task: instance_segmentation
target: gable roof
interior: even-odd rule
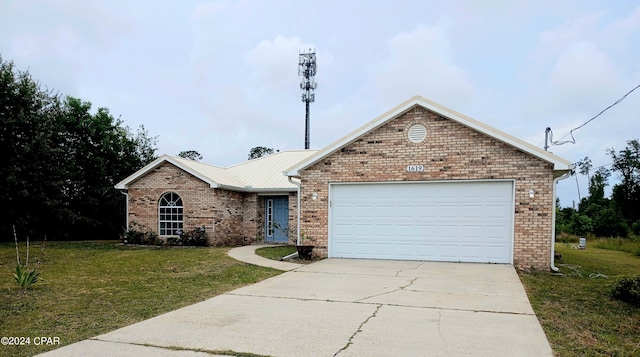
[[[284,151],[245,162],[226,168],[216,166],[170,155],[163,155],[118,183],[114,188],[125,190],[134,182],[140,179],[153,170],[165,163],[169,163],[189,173],[208,184],[213,188],[221,188],[235,191],[252,192],[287,192],[297,190],[297,186],[291,184],[283,172],[286,168],[314,154],[317,150],[296,150],[294,151]]]
[[[416,106],[420,106],[424,108],[488,136],[503,142],[524,152],[553,164],[554,177],[573,169],[573,164],[569,161],[492,127],[420,96],[415,96],[406,101],[334,142],[323,149],[287,169],[285,174],[291,177],[299,177],[301,171],[311,166],[337,151],[353,142],[362,136],[380,127],[390,121],[405,113]]]

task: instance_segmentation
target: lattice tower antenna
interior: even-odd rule
[[[301,78],[300,86],[302,94],[302,101],[305,102],[306,109],[305,124],[305,149],[309,149],[310,145],[310,103],[315,101],[315,94],[314,92],[317,87],[317,83],[315,82],[315,78],[317,67],[315,50],[309,49],[308,52],[299,52],[299,62],[298,73]]]

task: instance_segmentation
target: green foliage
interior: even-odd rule
[[[21,263],[18,242],[18,237],[15,226],[12,227],[15,246],[16,258],[16,268],[13,274],[15,280],[18,284],[21,291],[25,291],[30,288],[30,286],[34,284],[40,280],[40,273],[36,271],[37,268],[44,254],[45,241],[42,242],[41,251],[41,255],[36,264],[36,268],[30,271],[28,269],[29,261],[30,241],[28,235],[26,242],[26,254],[24,263]]]
[[[27,266],[18,264],[17,263],[15,271],[13,274],[14,278],[20,287],[21,290],[26,290],[32,285],[41,280],[39,277],[41,273],[37,272],[35,268],[29,272]]]
[[[612,194],[612,199],[620,210],[624,218],[630,225],[634,222],[640,219],[640,142],[636,139],[627,141],[627,145],[624,149],[617,152],[612,148],[607,150],[613,161],[612,169],[617,172],[621,180],[621,182],[613,187]]]
[[[0,330],[13,336],[32,336],[39,334],[60,336],[61,344],[67,345],[99,335],[204,300],[281,273],[274,269],[265,268],[236,261],[227,255],[228,248],[174,249],[133,249],[122,245],[116,240],[106,241],[56,241],[47,243],[47,252],[42,275],[47,281],[38,283],[24,294],[19,290],[11,274],[15,264],[15,251],[12,244],[0,242],[0,271],[6,272],[4,279],[0,279]],[[0,356],[24,357],[36,355],[61,346],[32,343],[28,346],[0,346]]]
[[[114,118],[105,107],[91,111],[91,103],[77,98],[67,97],[41,89],[40,84],[27,73],[15,70],[12,62],[3,61],[0,56],[0,149],[6,161],[0,167],[0,174],[5,180],[0,187],[0,200],[5,203],[0,209],[0,240],[10,240],[10,226],[15,224],[19,233],[37,237],[46,235],[52,239],[116,238],[124,220],[125,208],[122,195],[114,189],[114,185],[155,158],[157,139],[150,136],[142,125],[135,134],[119,120]]]
[[[283,257],[291,254],[297,252],[296,247],[291,245],[279,245],[281,246],[267,247],[259,248],[255,250],[255,254],[263,257],[269,259],[275,260],[279,260]]]
[[[251,149],[249,154],[248,156],[248,160],[250,160],[269,155],[274,153],[274,149],[261,146],[258,146]]]
[[[611,170],[601,167],[591,174],[592,164],[588,156],[576,163],[580,174],[586,175],[589,181],[589,195],[581,200],[578,210],[571,208],[556,209],[556,233],[569,233],[583,236],[590,233],[600,237],[627,237],[630,231],[637,235],[640,230],[640,224],[634,226],[635,222],[640,221],[640,143],[636,140],[629,140],[625,149],[617,152],[612,148],[607,150],[613,161]],[[605,189],[608,184],[608,179],[613,171],[622,179],[620,183],[613,186],[611,198],[605,198]]]
[[[189,150],[187,151],[181,151],[178,155],[179,157],[189,159],[195,161],[199,161],[203,159],[202,155],[197,151],[193,150]]]
[[[632,238],[601,238],[594,241],[591,245],[595,248],[621,251],[633,254],[640,251],[640,241]]]
[[[179,231],[179,235],[181,240],[182,245],[206,246],[207,242],[207,235],[205,227],[201,226],[189,231]]]
[[[124,244],[143,245],[151,245],[156,244],[157,238],[157,234],[151,230],[143,231],[137,229],[138,225],[134,223],[129,228],[129,229],[122,234],[121,239]]]
[[[204,226],[187,231],[177,230],[177,236],[171,236],[163,238],[158,237],[156,233],[150,230],[142,231],[143,228],[135,223],[133,223],[126,232],[122,234],[121,239],[124,244],[153,245],[187,246],[206,246],[208,242],[208,235]]]
[[[631,231],[634,235],[639,236],[640,236],[640,220],[634,221],[631,227]]]
[[[577,250],[563,244],[556,244],[556,252],[563,257],[556,260],[556,265],[560,270],[559,274],[542,271],[536,271],[529,273],[520,271],[519,275],[536,315],[542,326],[556,356],[636,356],[638,351],[640,310],[620,301],[611,298],[611,292],[618,279],[637,275],[640,270],[640,259],[625,252],[599,249],[595,249],[592,244],[588,244],[586,250]]]
[[[593,223],[590,217],[586,215],[577,213],[573,215],[573,218],[570,225],[572,231],[575,232],[579,235],[584,236],[588,232],[593,231]]]
[[[640,307],[640,277],[636,277],[634,278],[624,278],[618,281],[614,288],[612,292],[612,297],[616,299],[630,304],[636,306]]]

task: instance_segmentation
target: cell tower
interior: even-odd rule
[[[316,54],[314,50],[309,49],[308,52],[303,52],[299,53],[299,64],[298,73],[301,78],[300,86],[302,93],[302,100],[306,105],[305,130],[305,149],[309,149],[310,143],[309,126],[310,128],[310,114],[309,107],[310,103],[315,101],[315,94],[314,92],[317,87],[317,83],[315,81],[315,77],[317,68],[316,61]]]

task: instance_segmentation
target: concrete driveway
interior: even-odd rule
[[[91,355],[96,356],[205,356],[243,353],[276,356],[553,356],[552,351],[513,267],[504,265],[422,262],[327,259],[213,298],[85,341],[49,352],[47,356]]]

